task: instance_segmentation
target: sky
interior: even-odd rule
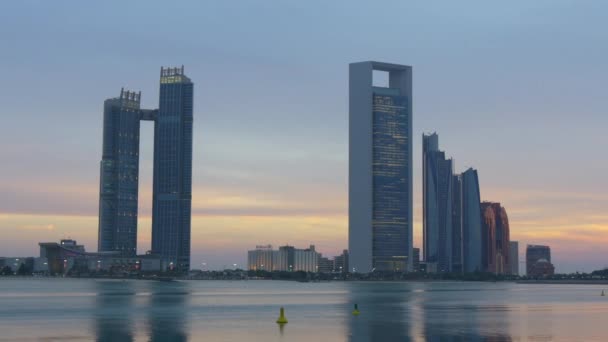
[[[260,244],[307,246],[312,243],[326,256],[338,255],[348,244],[348,63],[374,60],[413,66],[414,144],[414,243],[422,245],[421,142],[423,133],[438,132],[441,148],[455,160],[457,173],[471,166],[479,170],[482,200],[501,202],[508,212],[512,239],[520,241],[520,261],[524,261],[525,244],[549,244],[557,272],[590,271],[608,266],[608,134],[606,83],[608,76],[608,2],[551,0],[495,2],[359,1],[196,1],[173,3],[149,1],[17,1],[0,3],[0,197],[0,256],[38,256],[38,242],[72,237],[94,252],[97,245],[99,166],[101,156],[103,100],[119,95],[121,87],[142,92],[142,107],[157,108],[160,66],[182,66],[195,84],[194,117],[192,267],[206,263],[210,269],[246,263],[246,251]],[[150,249],[153,123],[142,122],[138,252]]]

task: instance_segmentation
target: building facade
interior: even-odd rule
[[[255,250],[248,251],[248,270],[259,270],[270,271],[274,270],[273,265],[274,252],[272,249],[272,245],[258,245]]]
[[[537,277],[547,275],[552,275],[554,271],[553,266],[551,263],[551,251],[549,246],[543,245],[527,245],[526,250],[526,275],[529,277]]]
[[[427,265],[427,272],[451,272],[453,264],[453,227],[452,220],[454,213],[452,209],[453,197],[452,193],[453,189],[453,165],[451,159],[446,159],[444,152],[439,150],[437,133],[423,136],[423,232],[424,258]]]
[[[125,256],[135,256],[137,252],[138,187],[139,163],[140,106],[141,93],[132,92],[122,89],[119,98],[108,99],[104,103],[103,138],[102,159],[100,165],[99,225],[98,238],[98,251],[115,251]]]
[[[334,257],[333,262],[333,268],[335,272],[346,273],[348,273],[350,268],[349,267],[349,254],[348,250],[343,250],[342,254]]]
[[[451,220],[452,220],[452,271],[455,272],[460,273],[464,272],[463,258],[464,260],[463,251],[463,240],[462,203],[462,180],[461,175],[452,175],[452,185],[451,189],[452,193],[452,200],[451,204],[452,216]]]
[[[420,272],[420,248],[413,248],[413,267],[412,271],[415,272]]]
[[[138,192],[139,161],[140,120],[154,121],[153,211],[152,216],[152,252],[160,256],[164,269],[187,271],[190,266],[190,230],[191,206],[193,84],[184,74],[183,66],[179,68],[161,68],[159,110],[140,109],[141,94],[123,90],[118,98],[106,100],[104,106],[103,148],[100,169],[99,227],[98,236],[98,252],[116,252],[125,257],[135,256],[137,252]]]
[[[153,189],[152,238],[152,252],[161,256],[167,268],[175,268],[179,270],[188,270],[190,266],[191,208],[192,184],[193,82],[185,75],[183,66],[179,68],[161,68],[159,109],[155,125]]]
[[[485,271],[497,274],[506,274],[510,273],[509,254],[510,229],[507,214],[505,208],[498,203],[488,202],[481,202],[482,231],[482,260],[484,265]]]
[[[482,259],[483,252],[481,210],[480,190],[477,170],[470,168],[459,175],[460,183],[460,202],[461,206],[460,210],[461,214],[463,273],[480,272],[484,270]]]
[[[374,270],[403,272],[412,270],[412,222],[413,218],[412,165],[412,67],[371,61],[350,64],[349,70],[349,267],[351,272],[368,273]],[[375,87],[373,81],[373,71],[388,72],[388,87]]]
[[[509,252],[509,256],[510,274],[513,275],[518,276],[519,274],[519,245],[518,241],[510,241],[509,244],[510,251]]]
[[[278,250],[273,250],[270,244],[265,246],[256,246],[256,249],[248,251],[248,270],[280,271],[294,271],[319,272],[319,261],[321,254],[315,251],[315,245],[311,245],[307,249],[298,249],[292,246],[280,246]]]

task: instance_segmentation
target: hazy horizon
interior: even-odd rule
[[[501,202],[508,212],[512,240],[520,241],[520,262],[527,244],[549,244],[557,272],[591,271],[608,265],[608,162],[605,149],[608,145],[605,85],[608,74],[608,24],[605,20],[608,2],[547,1],[496,3],[479,2],[438,4],[392,2],[355,5],[348,1],[292,3],[269,1],[262,4],[221,2],[176,4],[110,1],[85,4],[68,0],[60,3],[32,2],[4,3],[0,12],[0,38],[3,42],[0,93],[1,112],[0,141],[1,176],[0,181],[0,256],[38,256],[38,242],[74,238],[92,252],[97,249],[99,170],[102,141],[103,100],[119,95],[121,87],[142,92],[142,108],[157,108],[160,66],[182,66],[194,83],[194,133],[191,268],[199,268],[203,261],[211,268],[245,263],[246,251],[260,244],[307,246],[314,243],[325,256],[337,255],[348,246],[348,64],[370,59],[413,66],[414,175],[414,246],[422,247],[421,141],[423,132],[438,132],[440,148],[455,160],[457,173],[474,166],[479,172],[482,200]],[[138,252],[150,249],[152,174],[152,123],[142,121]]]

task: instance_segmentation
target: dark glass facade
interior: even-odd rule
[[[409,199],[408,184],[410,165],[408,165],[409,156],[408,141],[408,125],[407,98],[399,95],[398,90],[389,88],[374,88],[373,97],[373,125],[372,172],[373,194],[372,230],[373,234],[372,249],[372,262],[375,269],[381,271],[405,271],[407,266],[408,247],[408,219],[409,215],[407,203]]]
[[[100,190],[99,213],[98,251],[118,251],[125,256],[136,256],[137,246],[138,189],[139,155],[140,110],[140,94],[132,92],[121,90],[120,97],[106,100],[104,104],[104,118],[102,158],[100,168]]]
[[[438,151],[438,137],[435,133],[430,135],[423,135],[423,199],[424,203],[423,232],[424,253],[427,266],[427,272],[452,272],[453,243],[452,206],[453,199],[452,190],[453,172],[452,159],[446,159],[444,151]]]
[[[463,271],[469,273],[483,271],[482,256],[482,232],[480,198],[480,190],[477,170],[470,168],[460,175],[461,185],[461,206],[462,228],[462,243]]]
[[[192,181],[192,147],[193,115],[193,83],[183,74],[183,68],[175,68],[161,69],[159,110],[155,125],[154,168],[153,185],[152,252],[161,256],[165,267],[171,269],[188,270],[190,263],[191,203]]]
[[[452,178],[452,252],[452,272],[463,272],[463,241],[462,218],[462,181],[460,175],[453,175]]]

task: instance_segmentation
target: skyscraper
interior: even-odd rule
[[[389,271],[410,271],[412,267],[412,210],[413,206],[412,177],[412,68],[408,66],[369,61],[349,64],[349,233],[350,271],[366,273],[374,270]],[[388,87],[378,87],[373,84],[373,71],[388,72]]]
[[[463,255],[463,225],[462,218],[463,214],[462,195],[462,175],[452,175],[452,201],[451,205],[452,209],[452,272],[464,272],[463,263],[464,256]]]
[[[484,202],[480,204],[481,212],[482,234],[482,260],[484,271],[494,273],[496,273],[496,223],[495,212],[489,202]]]
[[[158,115],[155,126],[153,189],[152,246],[152,252],[160,255],[167,267],[171,269],[188,270],[190,261],[191,202],[192,180],[192,146],[193,116],[193,84],[189,78],[185,76],[183,66],[179,68],[161,68],[160,83],[160,95]]]
[[[509,260],[510,268],[510,274],[513,275],[518,276],[519,274],[519,254],[518,241],[510,241],[509,244],[510,251],[509,252],[510,262]]]
[[[424,256],[427,267],[427,272],[452,272],[453,234],[452,218],[454,214],[452,210],[453,197],[452,193],[453,169],[452,160],[445,157],[445,153],[438,148],[438,135],[434,133],[429,135],[423,135],[423,230]]]
[[[100,165],[100,188],[99,211],[98,251],[116,251],[125,256],[135,256],[137,249],[138,188],[139,159],[140,101],[141,93],[130,92],[122,89],[119,97],[106,100],[104,104],[104,117],[102,159]]]
[[[162,257],[164,269],[170,268],[184,271],[189,269],[192,160],[192,116],[193,86],[191,81],[185,76],[182,68],[161,68],[160,91],[160,110],[148,110],[140,108],[141,93],[121,90],[120,97],[106,100],[104,106],[103,148],[100,169],[100,189],[98,251],[114,251],[126,256],[134,256],[137,250],[139,151],[140,120],[149,120],[155,123],[154,145],[152,241],[152,252]]]
[[[498,274],[506,274],[510,272],[509,259],[509,248],[510,232],[508,219],[505,208],[500,205],[500,203],[482,202],[481,205],[482,227],[482,239],[483,261],[486,271]]]
[[[483,271],[482,256],[482,232],[480,198],[480,190],[477,170],[470,168],[462,173],[459,178],[461,181],[461,208],[462,230],[462,244],[463,266],[463,271],[468,273],[479,271]]]

